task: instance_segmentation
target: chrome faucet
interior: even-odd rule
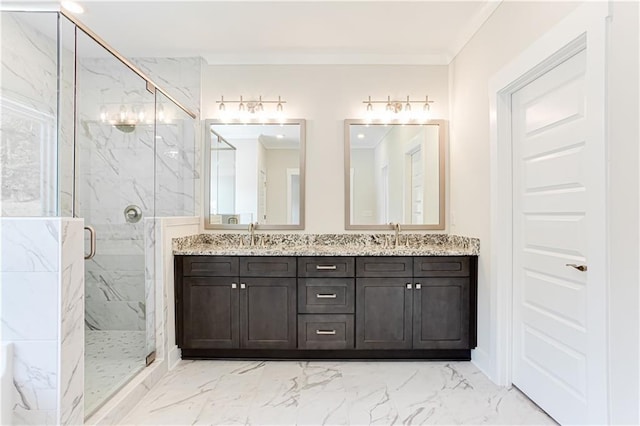
[[[250,236],[250,246],[255,246],[255,228],[256,224],[252,222],[249,225],[248,232],[249,230]]]
[[[395,231],[395,247],[397,247],[400,245],[399,240],[399,233],[401,232],[401,228],[399,223],[394,223],[392,222],[388,225],[391,225]]]

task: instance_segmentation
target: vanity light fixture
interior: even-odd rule
[[[429,100],[427,95],[424,101],[412,100],[407,95],[406,101],[393,100],[388,95],[386,100],[372,100],[370,95],[368,99],[363,101],[366,106],[366,121],[370,122],[376,119],[382,122],[387,122],[396,121],[407,122],[412,120],[417,121],[425,121],[429,118],[430,106],[434,101]],[[384,110],[376,116],[376,112],[373,104],[385,104]],[[423,104],[422,112],[412,110],[412,104]]]
[[[273,113],[273,119],[282,121],[283,115],[283,104],[287,102],[280,97],[279,95],[277,100],[271,100],[265,99],[260,95],[257,100],[245,100],[244,96],[240,96],[240,100],[225,100],[223,95],[220,101],[216,101],[218,108],[221,114],[227,115],[227,111],[226,104],[238,104],[237,117],[223,117],[223,119],[229,118],[233,119],[236,118],[241,121],[253,121],[254,118],[260,121],[267,121],[269,117],[266,117],[265,104],[275,104],[275,113]]]

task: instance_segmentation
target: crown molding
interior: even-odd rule
[[[473,37],[476,33],[484,24],[494,12],[501,4],[503,0],[485,0],[485,4],[473,17],[448,50],[448,56],[453,60]]]

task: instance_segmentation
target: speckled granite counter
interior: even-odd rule
[[[173,239],[173,251],[175,255],[195,255],[264,256],[469,256],[478,255],[480,247],[479,239],[445,234],[400,234],[400,246],[394,247],[394,238],[392,234],[293,234],[255,233],[256,246],[249,246],[250,236],[246,233],[241,234],[201,234]]]

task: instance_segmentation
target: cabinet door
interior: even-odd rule
[[[413,347],[417,349],[470,349],[469,328],[469,310],[470,282],[469,278],[421,278],[416,280],[413,293]]]
[[[182,326],[182,347],[191,349],[206,348],[239,348],[239,292],[237,284],[237,278],[227,277],[184,277],[183,282],[183,300],[182,313],[183,317]]]
[[[411,286],[408,278],[358,278],[356,282],[356,349],[407,349],[411,347],[412,290],[407,286]]]
[[[241,347],[245,348],[266,349],[288,349],[296,347],[296,278],[242,278],[240,286],[240,315]]]

